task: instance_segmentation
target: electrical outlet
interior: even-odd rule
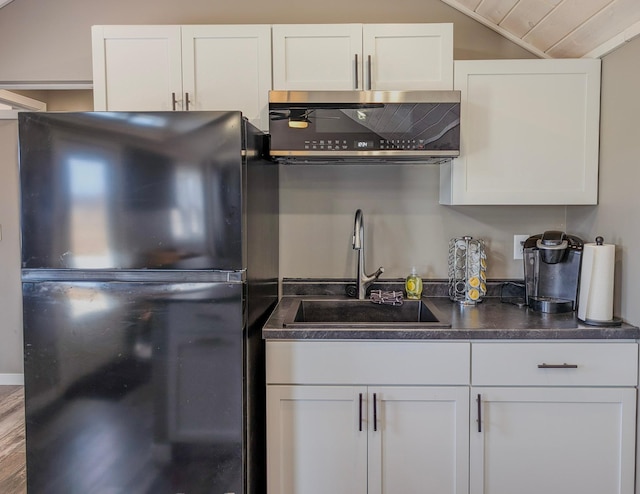
[[[513,259],[516,260],[523,259],[523,250],[524,242],[528,239],[530,235],[515,234],[513,238],[514,239],[513,248]]]

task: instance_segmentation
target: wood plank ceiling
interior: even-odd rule
[[[442,1],[493,29],[528,50],[543,58],[563,58],[600,57],[640,34],[640,0],[442,0]]]

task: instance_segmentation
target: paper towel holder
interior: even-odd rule
[[[598,320],[582,317],[586,312],[583,307],[579,307],[578,316],[579,321],[587,325],[603,327],[619,327],[622,323],[622,319],[615,317],[605,320]],[[583,296],[585,290],[589,291],[592,280],[587,280],[584,271],[584,265],[581,271],[581,283],[580,288],[581,290],[579,300],[581,304],[585,304],[589,297]],[[604,238],[598,235],[595,239],[595,244],[590,244],[597,249],[604,246]],[[611,293],[611,302],[612,304],[612,299],[613,293]],[[588,249],[589,244],[585,245]],[[613,277],[611,273],[611,282]],[[612,265],[610,269],[614,269]],[[612,258],[613,263],[614,258]]]

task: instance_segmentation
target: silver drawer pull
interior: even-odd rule
[[[540,369],[574,369],[578,368],[578,365],[574,364],[569,364],[565,363],[561,364],[549,364],[543,363],[536,366]]]

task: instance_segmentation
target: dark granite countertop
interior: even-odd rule
[[[285,326],[285,319],[288,312],[300,299],[349,298],[344,295],[347,282],[319,282],[311,283],[298,280],[292,282],[284,281],[283,286],[284,295],[263,328],[263,339],[387,339],[392,340],[411,339],[466,340],[489,339],[636,339],[640,338],[640,329],[624,322],[618,326],[598,326],[586,325],[577,319],[575,312],[560,314],[549,314],[533,311],[525,306],[509,303],[518,300],[515,296],[501,297],[505,286],[511,282],[499,281],[490,283],[489,296],[475,306],[463,306],[448,299],[442,292],[442,281],[425,284],[424,298],[451,324],[451,328],[408,328],[390,329],[378,326],[351,328],[294,328]],[[400,288],[390,284],[372,288],[395,289]]]

